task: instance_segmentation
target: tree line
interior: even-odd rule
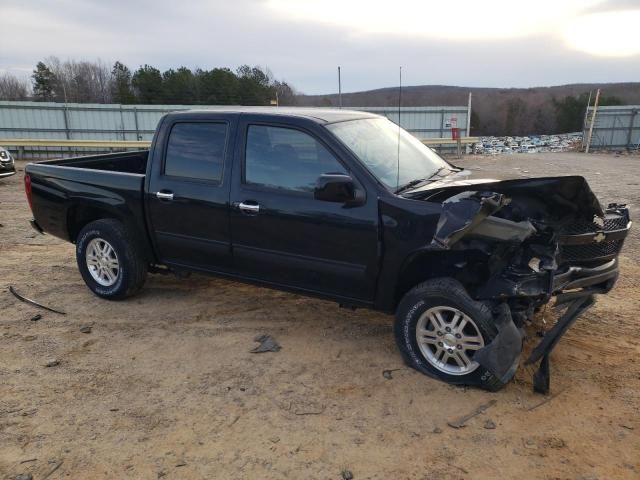
[[[31,83],[6,73],[0,77],[0,100],[25,100],[73,103],[170,104],[203,105],[268,105],[276,101],[280,105],[293,105],[296,101],[296,92],[287,82],[276,80],[269,69],[256,66],[242,65],[234,71],[228,68],[192,69],[183,66],[162,71],[153,66],[146,64],[133,71],[119,60],[109,67],[104,61],[67,60],[62,61],[56,57],[50,57],[37,63],[31,77]]]
[[[606,89],[607,94],[600,97],[599,106],[633,104],[640,102],[640,84],[579,84],[549,87],[517,88],[477,88],[435,85],[409,86],[402,89],[402,106],[455,106],[467,104],[469,92],[472,92],[471,136],[493,135],[498,136],[521,136],[533,134],[547,134],[577,132],[582,130],[590,91],[593,93],[589,104],[594,105],[595,89],[600,88]],[[360,92],[342,93],[342,104],[346,106],[363,107],[371,106],[384,107],[398,107],[398,89],[394,87]],[[298,104],[307,106],[336,107],[339,102],[338,96],[334,94],[326,95],[298,95]]]
[[[133,70],[118,60],[111,67],[102,61],[62,61],[55,57],[50,57],[37,64],[29,81],[8,74],[0,75],[0,100],[26,100],[83,103],[161,104],[212,105],[268,105],[277,98],[278,105],[338,106],[338,95],[307,96],[298,93],[286,82],[277,80],[267,68],[244,65],[234,71],[228,68],[192,69],[183,66],[162,71],[148,63]],[[473,89],[473,102],[471,129],[472,135],[522,135],[573,132],[582,130],[589,93],[587,86],[565,86],[522,89]],[[403,106],[465,105],[469,88],[438,86],[414,86],[403,89]],[[343,94],[344,106],[396,106],[398,97],[396,88]],[[622,105],[640,101],[636,84],[616,86],[615,95],[601,95],[600,105]]]

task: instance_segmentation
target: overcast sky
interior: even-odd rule
[[[327,93],[337,91],[337,65],[343,66],[343,92],[397,85],[398,67],[402,65],[405,85],[439,84],[496,87],[530,87],[571,83],[640,81],[640,0],[456,0],[451,2],[422,0],[83,0],[0,0],[0,16],[3,25],[0,40],[0,70],[28,77],[36,62],[54,54],[62,59],[103,59],[110,64],[117,59],[134,69],[145,62],[162,69],[180,66],[209,68],[223,66],[234,69],[241,64],[268,66],[277,78],[285,80],[304,93]]]

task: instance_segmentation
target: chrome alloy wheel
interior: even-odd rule
[[[484,340],[479,329],[473,320],[458,309],[446,306],[437,306],[429,309],[422,314],[416,325],[416,339],[421,352],[427,361],[435,368],[444,373],[451,375],[467,375],[477,369],[479,365],[473,358],[474,353],[484,346]]]
[[[105,240],[101,238],[93,238],[87,246],[85,257],[88,270],[94,280],[102,286],[109,287],[115,284],[118,278],[120,272],[120,268],[116,252],[110,244]]]

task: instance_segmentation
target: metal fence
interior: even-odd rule
[[[463,136],[466,134],[469,115],[467,106],[436,106],[432,107],[402,107],[399,114],[397,107],[367,107],[347,108],[369,112],[384,116],[398,125],[398,117],[400,116],[400,126],[407,130],[420,139],[451,137],[451,128],[458,128]]]
[[[596,113],[593,125],[593,132],[591,138],[590,150],[596,150],[601,149],[606,150],[617,149],[640,150],[640,105],[632,105],[628,106],[608,106],[598,107]],[[593,115],[593,107],[589,107],[586,120],[584,127],[584,134],[583,138],[587,139]]]
[[[30,139],[53,140],[150,141],[161,117],[168,112],[195,109],[213,109],[230,108],[218,106],[168,105],[70,104],[35,102],[14,102],[0,101],[0,139]],[[402,107],[400,114],[400,124],[420,139],[450,137],[450,128],[456,125],[464,136],[469,116],[467,106],[462,107]],[[105,151],[105,149],[85,147],[54,147],[26,146],[20,150],[22,158],[47,158],[64,155]],[[386,116],[397,124],[398,120],[398,107],[354,108]],[[12,151],[16,148],[8,146]]]

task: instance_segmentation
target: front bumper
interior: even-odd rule
[[[619,265],[618,256],[632,224],[626,206],[613,204],[607,209],[605,218],[583,225],[582,231],[574,230],[559,237],[559,265],[556,271],[539,272],[536,276],[524,274],[516,279],[500,279],[492,284],[493,290],[482,293],[490,293],[493,300],[506,297],[514,299],[535,298],[538,307],[555,296],[555,307],[566,309],[555,324],[545,335],[526,360],[526,366],[540,361],[539,367],[534,376],[534,390],[541,393],[548,393],[550,385],[549,355],[564,334],[585,311],[595,304],[595,295],[610,292],[619,276]],[[522,344],[518,342],[517,325],[523,327],[523,320],[533,314],[533,306],[525,312],[510,311],[506,304],[501,304],[496,312],[496,323],[499,333],[493,341],[476,353],[477,361],[504,382],[511,377],[519,362]]]
[[[618,259],[615,258],[606,263],[595,267],[572,266],[563,272],[555,274],[553,280],[553,293],[557,294],[568,290],[583,289],[598,286],[605,289],[598,293],[606,293],[612,288],[619,274]]]
[[[11,158],[7,159],[3,157],[4,158],[0,158],[0,178],[7,177],[16,174],[15,163]]]
[[[550,385],[549,355],[560,339],[582,313],[595,304],[595,295],[609,292],[613,287],[619,275],[619,265],[618,256],[632,224],[628,209],[625,205],[610,204],[603,219],[595,219],[591,224],[583,225],[583,231],[574,231],[570,234],[561,235],[559,241],[561,260],[575,257],[569,266],[564,266],[553,275],[553,294],[556,298],[555,308],[567,308],[552,328],[546,332],[542,340],[534,349],[524,364],[529,365],[540,361],[539,367],[534,376],[534,390],[541,393],[548,393]],[[599,227],[592,230],[592,226]]]

